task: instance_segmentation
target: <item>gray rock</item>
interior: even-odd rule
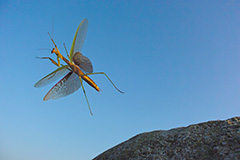
[[[240,117],[236,117],[223,121],[211,121],[203,123],[192,125],[185,127],[177,128],[165,131],[161,130],[150,132],[143,133],[136,136],[108,150],[94,158],[93,160],[170,160],[168,159],[186,160],[240,160]]]

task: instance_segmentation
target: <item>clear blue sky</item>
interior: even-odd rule
[[[0,52],[1,56],[0,69],[0,159],[7,160],[85,160],[91,159],[106,150],[140,133],[156,130],[163,130],[211,120],[224,119],[239,115],[240,97],[240,2],[236,0],[228,0],[194,1],[190,0],[166,1],[71,1],[38,1],[30,2],[1,0],[0,5]],[[43,97],[55,83],[39,89],[33,87],[38,80],[55,69],[56,67],[48,61],[36,59],[37,56],[47,56],[56,57],[46,50],[37,50],[41,48],[53,48],[47,32],[52,32],[52,25],[54,29],[54,39],[62,53],[65,52],[62,44],[65,43],[69,51],[76,30],[79,24],[86,17],[89,22],[88,32],[82,52],[91,59],[95,71],[103,71],[107,73],[119,88],[127,93],[123,95],[115,90],[104,76],[98,75],[91,76],[103,91],[98,93],[86,84],[85,86],[94,116],[90,115],[85,98],[81,89],[69,96],[56,100],[42,101]],[[54,23],[51,22],[54,15]]]

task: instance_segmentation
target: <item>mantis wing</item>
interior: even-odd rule
[[[85,38],[87,33],[88,27],[88,20],[85,18],[79,25],[75,34],[71,48],[70,53],[70,60],[72,63],[72,58],[75,53],[77,52],[81,52]]]
[[[69,72],[68,74],[63,77],[60,81],[53,86],[45,96],[43,100],[46,101],[50,99],[57,99],[68,95],[71,94],[77,90],[81,87],[81,84],[79,80],[79,76],[75,73],[73,72]]]
[[[35,84],[34,87],[42,87],[47,85],[55,81],[70,71],[67,68],[67,66],[63,66],[58,68],[57,69],[46,76],[44,77]]]
[[[82,70],[83,72],[88,73],[92,73],[93,71],[93,67],[91,61],[85,56],[80,53],[81,52],[77,52],[73,55],[72,59],[74,63],[75,64],[79,66]]]
[[[88,27],[88,23],[87,19],[84,19],[80,24],[75,34],[72,45],[70,52],[70,59],[71,63],[72,61],[77,65],[84,71],[82,72],[88,73],[92,73],[93,71],[92,63],[91,62],[87,57],[82,55],[81,52],[83,45],[87,32]]]

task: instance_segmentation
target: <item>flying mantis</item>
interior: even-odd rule
[[[124,93],[116,87],[112,80],[108,77],[106,73],[102,72],[93,72],[92,62],[85,56],[81,52],[83,45],[87,32],[88,26],[88,22],[85,18],[79,25],[75,34],[70,51],[69,56],[67,52],[68,59],[63,56],[60,52],[56,44],[50,34],[49,35],[53,44],[54,44],[54,48],[52,49],[51,53],[55,53],[57,57],[57,62],[52,59],[53,58],[47,57],[41,57],[41,59],[49,59],[52,63],[58,67],[58,68],[37,82],[33,87],[42,87],[47,85],[55,81],[61,77],[64,76],[61,80],[56,83],[48,92],[43,99],[45,101],[52,99],[57,99],[71,94],[77,90],[82,87],[88,106],[91,115],[93,115],[90,106],[83,84],[83,81],[87,82],[89,85],[99,92],[100,88],[97,85],[88,75],[102,74],[106,76],[111,83],[120,93]],[[60,64],[60,59],[64,61],[67,65]]]

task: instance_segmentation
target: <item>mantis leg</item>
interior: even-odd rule
[[[68,53],[67,49],[65,45],[65,43],[63,43],[65,49],[68,59],[70,59],[70,57]]]
[[[98,74],[102,74],[106,76],[111,83],[115,88],[117,90],[121,93],[125,93],[124,92],[117,88],[112,81],[107,75],[106,73],[102,72],[96,72],[92,73],[88,73],[84,75],[91,75]]]
[[[48,57],[37,57],[35,58],[44,59],[48,59],[54,64],[59,67],[60,65],[60,61],[58,57],[58,63],[53,60],[52,58]]]
[[[89,110],[92,116],[93,114],[91,110],[90,106],[86,93],[82,82],[82,78],[80,77],[79,77],[82,88],[87,102]]]
[[[68,67],[70,66],[66,65],[61,64],[61,66],[67,69],[68,69],[68,70],[73,72],[74,71],[70,68]]]

